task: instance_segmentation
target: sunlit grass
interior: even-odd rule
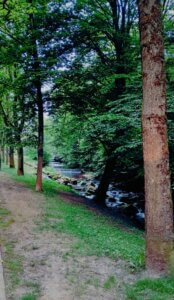
[[[33,169],[34,168],[28,167],[30,166],[25,166],[25,171],[26,171],[24,176],[17,176],[16,171],[16,169],[10,169],[8,166],[4,165],[3,166],[3,171],[4,171],[8,174],[14,179],[19,182],[21,182],[27,184],[30,188],[35,189],[36,176],[33,174],[35,173]],[[57,194],[58,191],[62,191],[71,192],[72,190],[70,187],[60,184],[57,182],[52,180],[46,179],[44,179],[43,182],[43,190],[44,194],[49,194],[50,196],[56,194]]]
[[[112,222],[107,218],[90,211],[82,206],[65,202],[58,197],[52,197],[46,196],[45,208],[46,212],[45,217],[45,228],[59,232],[64,232],[79,238],[77,243],[74,245],[74,249],[87,255],[109,256],[116,259],[120,258],[128,260],[135,267],[144,265],[144,242],[142,233],[137,230],[127,230],[118,224]],[[49,220],[54,219],[54,223]]]
[[[131,264],[133,268],[142,267],[144,264],[144,240],[142,232],[133,228],[127,227],[115,222],[113,222],[108,218],[89,210],[81,205],[78,205],[65,201],[60,197],[59,192],[64,191],[71,191],[71,188],[60,184],[55,181],[44,179],[43,182],[43,194],[45,198],[44,204],[45,212],[43,220],[43,224],[41,224],[42,230],[49,230],[64,233],[78,238],[76,243],[71,247],[73,247],[72,251],[88,255],[107,256],[116,259],[125,259]],[[35,184],[35,176],[31,175],[31,174],[20,177],[16,176],[16,171],[5,167],[5,171],[16,180],[25,183],[34,190]]]

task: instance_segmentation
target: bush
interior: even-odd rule
[[[32,160],[36,161],[37,159],[37,150],[34,148],[29,148],[29,146],[26,150],[26,154],[30,160]],[[51,157],[50,153],[44,150],[43,161],[43,165],[44,167],[49,165]]]
[[[50,153],[49,153],[46,151],[44,151],[43,161],[43,165],[44,167],[49,165],[51,157]]]

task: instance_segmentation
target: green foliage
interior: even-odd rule
[[[141,139],[141,126],[140,122],[141,106],[141,94],[139,88],[133,88],[130,86],[128,92],[118,99],[105,104],[104,109],[99,109],[98,107],[76,114],[66,112],[66,103],[60,107],[58,113],[54,116],[51,127],[52,139],[52,143],[57,149],[57,153],[64,161],[69,166],[77,166],[101,174],[106,160],[111,156],[115,157],[115,177],[119,176],[117,180],[125,180],[125,178],[143,178],[142,152]],[[124,177],[120,174],[124,173]]]
[[[53,114],[53,122],[46,116],[45,129],[45,139],[44,166],[48,164],[53,155],[60,156],[69,167],[81,167],[99,174],[103,171],[106,162],[109,157],[115,157],[115,170],[114,181],[126,181],[131,178],[132,183],[143,183],[143,171],[140,114],[141,116],[141,67],[139,43],[139,33],[137,23],[137,8],[136,1],[132,0],[118,2],[115,11],[112,5],[112,1],[98,1],[78,0],[66,5],[66,1],[57,1],[53,3],[48,0],[41,0],[30,3],[25,0],[21,2],[17,0],[0,6],[1,22],[1,49],[0,58],[1,70],[0,74],[1,114],[2,118],[0,122],[5,138],[4,143],[17,147],[21,144],[27,146],[36,147],[36,130],[37,124],[36,117],[37,109],[35,80],[40,80],[44,91],[47,84],[49,92],[43,91],[44,108]],[[166,53],[167,76],[170,92],[169,105],[172,112],[173,76],[173,50],[172,35],[173,21],[168,10],[172,8],[172,4],[168,0],[164,18]],[[169,137],[171,153],[173,152],[173,122],[169,123]],[[37,72],[34,63],[34,43],[37,39],[37,45],[36,49],[39,55]],[[171,155],[172,178],[173,176],[173,156]],[[2,107],[7,117],[5,121]]]
[[[91,1],[85,0],[69,1],[56,1],[42,0],[29,2],[25,0],[16,0],[0,5],[0,39],[0,63],[1,67],[0,76],[0,132],[2,132],[1,144],[17,148],[21,145],[25,146],[36,147],[37,141],[37,116],[38,108],[37,104],[36,82],[40,82],[42,89],[44,109],[52,115],[52,120],[45,113],[45,140],[44,165],[48,165],[50,160],[54,155],[60,156],[69,167],[80,167],[100,175],[103,171],[106,161],[111,157],[115,159],[113,180],[117,182],[124,182],[127,189],[131,190],[138,187],[143,191],[143,160],[141,134],[141,65],[139,39],[137,3],[133,0],[119,1],[114,9],[114,1]],[[173,55],[173,18],[171,14],[173,7],[171,1],[167,1],[164,6],[164,23],[166,55],[166,65],[169,101],[169,112],[173,113],[173,84],[174,80]],[[171,158],[172,182],[174,177],[173,140],[173,120],[169,119],[169,138]],[[32,154],[30,158],[34,159],[36,155]],[[35,54],[39,54],[36,60]]]
[[[101,174],[108,158],[114,158],[114,174],[113,179],[117,182],[125,182],[127,188],[133,190],[133,184],[143,189],[143,170],[141,128],[141,67],[139,43],[139,33],[137,23],[137,6],[135,0],[118,1],[114,8],[114,1],[103,0],[99,1],[79,0],[68,2],[64,0],[53,1],[45,0],[32,1],[22,0],[10,0],[0,2],[0,143],[2,147],[7,146],[28,146],[26,153],[31,160],[37,159],[35,147],[37,143],[36,130],[38,126],[37,118],[38,108],[36,86],[39,81],[43,89],[43,95],[44,109],[52,115],[49,119],[46,113],[44,165],[48,165],[53,155],[59,155],[68,166],[79,167]],[[85,251],[92,255],[107,255],[111,257],[121,257],[131,262],[133,266],[142,266],[144,246],[141,234],[137,231],[128,232],[119,225],[110,224],[107,219],[87,211],[82,207],[63,202],[57,196],[57,192],[63,190],[69,191],[69,188],[44,180],[44,194],[47,200],[45,206],[46,211],[45,228],[73,235],[79,239],[73,251]],[[174,119],[173,115],[174,105],[174,67],[173,58],[174,52],[173,39],[173,6],[172,1],[164,1],[164,23],[166,66],[168,89],[168,97],[169,141],[172,178],[172,187],[174,180]],[[148,280],[137,282],[128,292],[130,299],[140,299],[144,297],[151,299],[166,299],[172,295],[173,287],[170,279],[164,279],[166,286],[160,280]],[[2,228],[9,225],[6,211],[0,210],[0,224]],[[29,175],[18,179],[34,188],[35,178]],[[15,260],[9,263],[12,272],[18,274],[19,264]],[[105,288],[109,288],[115,283],[111,277],[105,284]],[[53,223],[49,222],[52,216],[59,221]],[[34,299],[32,294],[26,296],[22,299]],[[47,84],[49,92],[44,91]]]
[[[44,150],[43,161],[43,167],[48,166],[50,162],[51,154],[45,151]]]
[[[37,160],[37,153],[36,149],[31,147],[27,147],[25,150],[25,153],[30,160]]]
[[[36,161],[37,159],[37,151],[36,149],[31,147],[27,147],[25,153],[26,151],[26,154],[31,161]],[[43,159],[43,165],[44,167],[49,165],[51,157],[51,154],[49,153],[45,150],[44,152]]]
[[[112,156],[115,160],[115,169],[116,175],[121,173],[127,174],[127,178],[138,176],[142,178],[142,160],[140,116],[141,110],[140,65],[138,40],[139,36],[136,21],[137,8],[134,1],[128,1],[125,12],[127,17],[125,20],[121,8],[124,3],[118,3],[117,9],[120,9],[120,14],[115,19],[113,8],[111,3],[103,0],[102,3],[87,1],[76,1],[74,8],[74,13],[79,19],[74,21],[78,26],[72,28],[72,43],[74,43],[76,50],[76,54],[73,60],[68,60],[67,68],[61,71],[60,75],[54,78],[54,88],[52,93],[53,103],[57,110],[54,114],[53,132],[52,133],[54,138],[53,143],[56,146],[58,154],[68,166],[79,167],[94,171],[99,175],[103,171],[106,161]],[[129,6],[134,14],[130,15]],[[127,22],[128,18],[131,23]]]

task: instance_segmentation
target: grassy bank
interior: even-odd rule
[[[144,267],[144,240],[143,233],[140,231],[112,221],[108,218],[89,210],[85,207],[64,201],[58,193],[62,191],[71,192],[71,188],[60,184],[55,181],[45,179],[43,180],[44,210],[42,224],[39,224],[41,230],[47,230],[64,233],[75,238],[75,244],[73,241],[72,248],[67,255],[75,256],[78,255],[86,255],[107,256],[113,259],[123,259],[127,261],[132,271],[135,272]],[[161,300],[165,299],[170,300],[174,299],[174,278],[161,278],[159,279],[145,279],[137,281],[135,284],[127,287],[127,299],[136,300],[146,299],[151,300]],[[16,171],[3,166],[3,171],[7,173],[11,178],[19,182],[25,183],[26,185],[34,190],[35,186],[35,176],[33,175],[35,171],[29,167],[26,168],[27,175],[20,177],[16,176]]]
[[[76,237],[78,241],[73,247],[73,253],[78,252],[78,254],[103,256],[107,256],[118,260],[119,258],[127,260],[133,268],[142,267],[144,264],[144,244],[143,233],[133,228],[129,228],[118,223],[113,222],[108,218],[95,213],[82,206],[63,201],[59,195],[59,191],[66,191],[71,192],[71,188],[60,184],[55,181],[44,179],[43,182],[43,195],[45,196],[45,200],[44,204],[45,212],[43,220],[42,229],[51,230],[58,232],[62,232]],[[30,174],[34,172],[31,168],[27,167],[27,172],[31,173],[19,178],[14,170],[4,166],[4,171],[8,173],[13,179],[24,183],[34,190],[35,184],[35,176]],[[52,222],[53,218],[55,222]]]
[[[21,257],[14,254],[13,248],[13,244],[2,236],[3,231],[5,231],[14,221],[10,213],[11,212],[6,209],[0,206],[0,245],[3,245],[4,253],[3,262],[4,266],[7,271],[9,275],[10,280],[9,289],[13,289],[19,282],[19,275],[22,270],[22,259]],[[0,199],[2,197],[1,193],[0,195]]]

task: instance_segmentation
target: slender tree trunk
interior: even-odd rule
[[[36,187],[36,191],[42,191],[42,179],[43,159],[43,154],[44,134],[44,117],[43,100],[41,86],[42,88],[42,83],[40,75],[41,68],[40,65],[38,51],[36,38],[34,33],[35,33],[37,26],[36,28],[35,20],[33,14],[30,14],[31,27],[32,41],[33,44],[32,53],[34,60],[34,64],[33,66],[35,74],[35,82],[34,82],[37,92],[37,97],[38,117],[38,159],[37,170]],[[30,0],[31,5],[32,4],[33,0]]]
[[[113,33],[114,32],[113,38],[117,63],[117,67],[116,74],[119,75],[115,80],[115,84],[116,90],[115,90],[117,97],[121,95],[125,90],[126,84],[126,80],[124,76],[129,71],[127,70],[128,62],[127,55],[126,55],[129,45],[129,37],[130,27],[126,22],[126,17],[129,18],[130,16],[128,11],[126,14],[126,10],[123,14],[123,6],[125,5],[124,1],[120,1],[119,5],[116,0],[110,0],[107,2],[109,2],[112,12]],[[119,17],[117,16],[120,15]]]
[[[0,154],[0,171],[1,169],[1,159],[2,155],[1,157],[1,151]]]
[[[2,161],[4,164],[5,160],[5,150],[3,146],[2,148]]]
[[[113,174],[114,164],[114,160],[111,158],[109,158],[106,162],[105,168],[103,174],[101,178],[100,183],[96,192],[95,199],[96,203],[101,205],[105,205],[106,194],[108,190],[111,179]]]
[[[14,155],[14,151],[13,147],[10,147],[9,152],[9,164],[10,168],[15,168]]]
[[[171,193],[169,165],[169,157],[167,137],[166,102],[166,84],[164,62],[164,50],[162,32],[162,24],[160,6],[160,0],[139,0],[139,7],[140,27],[142,54],[143,91],[142,129],[143,137],[144,168],[145,172],[145,200],[146,206],[145,210],[146,216],[146,266],[148,270],[153,270],[159,272],[166,272],[170,271],[171,255],[173,248],[173,213]]]
[[[37,95],[38,113],[38,159],[37,172],[36,187],[36,191],[42,191],[42,178],[43,160],[43,151],[44,133],[44,125],[43,106],[43,101],[42,97],[41,84],[39,80],[37,83]]]
[[[6,159],[5,157],[6,162],[5,160],[7,166],[9,163],[9,152],[7,151],[9,151],[7,147],[6,149],[6,154],[5,152]]]
[[[116,42],[117,46],[117,60],[118,64],[117,71],[117,75],[120,75],[120,79],[119,77],[115,79],[116,93],[117,97],[121,96],[125,91],[126,85],[126,80],[124,76],[127,72],[127,69],[125,67],[126,63],[125,56],[126,46],[124,45],[123,47],[123,45],[119,47],[118,45],[121,44],[121,40],[119,43],[118,41]]]
[[[24,158],[23,147],[21,146],[17,149],[18,159],[18,168],[17,172],[18,176],[23,176],[24,174]]]
[[[5,136],[3,131],[2,138],[1,151],[1,157],[3,164],[5,161]]]

